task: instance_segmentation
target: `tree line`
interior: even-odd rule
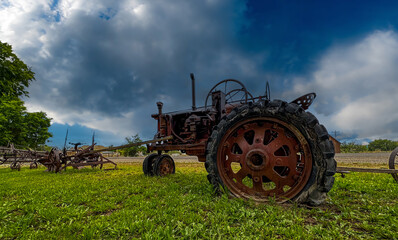
[[[0,41],[0,146],[6,146],[10,143],[27,148],[37,148],[37,146],[45,143],[48,138],[53,135],[48,130],[51,124],[51,120],[45,112],[28,112],[21,97],[29,97],[29,93],[27,90],[31,82],[35,80],[34,72],[21,60],[14,54],[11,45]]]
[[[398,147],[398,142],[386,139],[378,139],[371,142],[367,145],[362,145],[355,142],[343,142],[340,147],[341,148],[341,152],[346,153],[368,152],[371,151],[391,151]]]

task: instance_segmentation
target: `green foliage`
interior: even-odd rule
[[[34,80],[34,72],[32,72],[30,68],[13,53],[11,45],[4,43],[0,42],[0,98],[6,96],[13,97],[28,96],[28,93],[26,89],[31,81]]]
[[[132,157],[137,156],[139,152],[143,152],[142,153],[146,152],[146,147],[142,146],[131,146],[133,147],[126,148],[119,150],[120,154],[123,156],[128,157],[126,156]],[[137,134],[131,137],[126,137],[125,139],[127,143],[125,144],[137,143],[142,141],[139,137],[139,135]]]
[[[103,171],[96,169],[69,170],[60,174],[45,173],[43,167],[33,170],[23,167],[20,172],[0,167],[0,220],[0,239],[193,239],[398,239],[398,185],[389,174],[350,173],[344,179],[337,175],[335,185],[330,193],[328,203],[319,207],[310,208],[288,204],[276,204],[272,202],[265,204],[256,204],[250,201],[231,198],[227,195],[216,196],[206,178],[206,172],[202,163],[186,164],[177,163],[176,174],[166,177],[148,177],[143,174],[141,164],[118,164],[119,171]]]
[[[368,147],[370,151],[391,151],[398,147],[398,143],[390,140],[384,139],[378,139],[371,142],[370,142]]]
[[[9,143],[14,143],[14,144],[32,148],[36,148],[38,144],[44,144],[45,142],[51,135],[48,131],[51,119],[47,117],[46,113],[42,112],[28,113],[23,101],[18,97],[28,96],[28,92],[26,89],[29,85],[30,82],[34,80],[34,74],[29,67],[18,58],[12,51],[12,47],[6,43],[0,42],[0,134],[0,145],[6,145]]]
[[[12,143],[32,148],[36,148],[40,144],[44,144],[47,139],[53,135],[47,131],[51,124],[50,120],[44,112],[37,112],[31,113],[27,112],[23,102],[17,98],[4,97],[0,104],[0,146],[4,146],[10,143]]]
[[[361,145],[354,142],[343,142],[340,147],[342,153],[355,153],[366,152],[368,151],[368,147],[365,145]]]

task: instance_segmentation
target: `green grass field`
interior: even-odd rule
[[[206,178],[206,172],[203,165],[198,163],[189,164],[177,163],[176,174],[165,178],[144,176],[139,163],[119,164],[119,170],[105,171],[94,169],[68,170],[60,174],[44,172],[44,168],[31,170],[24,166],[20,172],[12,171],[8,168],[0,168],[0,239],[104,239],[111,238],[132,239],[136,238],[151,239],[166,238],[203,239],[273,239],[277,238],[302,239],[398,239],[398,185],[389,174],[350,173],[345,179],[337,175],[334,187],[330,193],[327,204],[315,208],[311,208],[289,204],[259,204],[239,199],[230,198],[226,195],[218,197],[213,194],[212,189]]]

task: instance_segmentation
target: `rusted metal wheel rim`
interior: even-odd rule
[[[171,158],[167,157],[162,157],[161,162],[159,164],[159,175],[161,176],[165,176],[173,173],[174,171],[174,167],[173,160]]]
[[[220,142],[217,153],[217,165],[220,176],[225,186],[230,190],[233,195],[258,201],[267,201],[270,197],[275,198],[279,203],[293,198],[300,193],[308,181],[310,175],[312,170],[312,156],[309,144],[301,132],[294,126],[278,119],[265,117],[258,117],[239,122],[227,130]]]

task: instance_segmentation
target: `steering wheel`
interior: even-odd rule
[[[225,104],[230,104],[234,103],[239,102],[243,104],[247,104],[247,102],[253,99],[253,97],[251,93],[247,91],[246,87],[239,81],[234,79],[226,79],[222,81],[221,81],[214,86],[209,92],[206,98],[205,103],[205,110],[209,109],[208,108],[208,101],[214,92],[221,90],[225,93]]]

